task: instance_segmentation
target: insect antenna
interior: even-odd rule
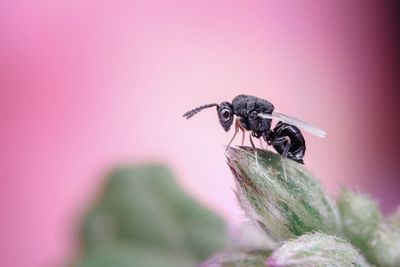
[[[218,104],[214,103],[213,104],[209,104],[200,106],[189,111],[183,114],[183,118],[184,117],[187,119],[191,118],[193,116],[202,110],[208,108],[216,106],[218,106]]]

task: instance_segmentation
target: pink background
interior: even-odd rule
[[[239,93],[251,94],[270,100],[277,110],[316,124],[328,132],[326,140],[307,135],[306,165],[319,177],[330,193],[335,194],[340,185],[350,185],[367,192],[379,200],[385,211],[390,211],[400,202],[398,173],[400,169],[396,153],[399,147],[397,138],[398,104],[391,67],[392,45],[390,7],[369,1],[200,1],[51,1],[36,1],[0,3],[0,114],[1,122],[0,145],[1,156],[0,197],[1,221],[0,266],[58,266],[73,254],[78,219],[102,182],[103,175],[115,165],[157,160],[169,164],[183,187],[195,197],[222,215],[229,223],[237,223],[244,219],[234,197],[232,176],[225,165],[223,145],[229,141],[232,133],[226,134],[219,125],[214,109],[205,111],[189,121],[182,119],[182,113],[204,103],[230,101]]]

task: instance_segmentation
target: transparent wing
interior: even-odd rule
[[[317,127],[305,122],[293,117],[281,113],[275,112],[271,113],[273,114],[269,114],[259,113],[258,116],[262,118],[275,119],[282,121],[282,122],[296,126],[318,137],[323,138],[326,136],[326,132],[322,130]]]

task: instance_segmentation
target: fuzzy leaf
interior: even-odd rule
[[[306,234],[293,240],[287,241],[280,247],[275,250],[267,262],[269,267],[304,267],[306,266],[321,267],[335,266],[340,267],[350,266],[365,267],[370,266],[365,260],[351,244],[344,240],[331,235],[320,233],[312,233],[310,234]]]
[[[382,216],[376,203],[365,195],[351,191],[347,189],[342,191],[337,200],[337,204],[341,217],[344,235],[349,239],[351,243],[365,252],[367,251],[369,241],[374,237],[382,219]]]
[[[374,237],[368,243],[368,247],[366,253],[367,257],[370,262],[375,264],[381,267],[400,267],[400,228],[396,226],[389,224],[385,223],[381,223]]]
[[[359,248],[364,254],[368,261],[382,267],[396,267],[400,266],[400,229],[392,224],[384,222],[383,217],[380,212],[377,203],[365,195],[347,190],[342,191],[337,200],[337,204],[340,212],[343,228],[343,232],[353,245]],[[394,220],[393,216],[390,220]]]
[[[254,221],[272,238],[276,241],[283,241],[313,231],[319,231],[329,233],[340,233],[340,224],[337,210],[332,201],[325,193],[320,184],[304,166],[288,159],[282,159],[278,154],[263,150],[257,150],[257,160],[256,162],[254,150],[244,147],[237,148],[227,147],[227,162],[231,169],[237,184],[237,196],[242,207],[250,218]]]

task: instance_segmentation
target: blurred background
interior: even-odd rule
[[[398,53],[398,5],[383,1],[234,1],[50,1],[1,1],[0,6],[0,107],[1,128],[0,139],[1,174],[0,179],[1,239],[0,266],[59,266],[76,252],[78,220],[96,194],[106,173],[115,166],[134,163],[163,162],[171,168],[179,184],[187,193],[222,216],[228,224],[240,223],[244,218],[233,193],[234,183],[224,157],[224,147],[234,133],[225,133],[219,124],[215,110],[206,110],[187,122],[181,117],[184,112],[201,104],[229,101],[238,94],[248,94],[267,99],[280,111],[319,126],[329,132],[325,140],[305,134],[307,142],[306,165],[321,181],[333,196],[342,185],[358,188],[377,199],[384,211],[391,212],[400,202],[399,126]]]

